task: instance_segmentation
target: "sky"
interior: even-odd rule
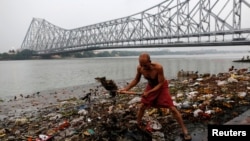
[[[0,28],[0,53],[7,52],[12,49],[16,50],[16,49],[20,48],[25,36],[28,29],[33,18],[41,18],[46,20],[53,24],[66,29],[71,29],[85,26],[102,22],[108,21],[113,19],[125,17],[142,11],[160,3],[165,0],[0,0],[0,21],[1,19]]]

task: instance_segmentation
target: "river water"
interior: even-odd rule
[[[1,87],[0,92],[0,98],[5,99],[21,94],[29,94],[40,91],[75,86],[95,83],[95,77],[100,77],[104,76],[108,79],[118,80],[116,81],[125,80],[129,80],[133,78],[135,74],[138,61],[138,56],[133,56],[131,57],[118,57],[96,58],[83,58],[44,60],[32,60],[10,61],[0,61],[0,83]],[[161,63],[164,67],[164,73],[167,79],[171,79],[176,78],[178,71],[182,69],[185,71],[197,71],[200,73],[207,73],[216,74],[220,72],[227,72],[231,66],[235,66],[235,68],[250,68],[250,63],[236,63],[231,61],[237,59],[238,59],[247,54],[234,54],[212,54],[190,55],[173,55],[155,56],[151,56],[151,60]]]

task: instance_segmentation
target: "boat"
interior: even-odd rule
[[[246,59],[244,55],[241,59],[237,60],[233,60],[233,62],[237,62],[250,63],[250,56],[248,55],[247,54]]]
[[[245,60],[239,59],[241,60],[233,60],[233,62],[237,62],[250,63],[250,58],[249,60]]]

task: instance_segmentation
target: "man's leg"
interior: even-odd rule
[[[169,108],[171,111],[173,115],[177,121],[180,126],[181,126],[183,134],[184,134],[184,138],[190,140],[191,140],[192,137],[190,136],[186,127],[183,121],[182,116],[178,110],[177,111],[176,107],[173,106]]]
[[[139,110],[137,114],[137,121],[138,125],[141,125],[142,119],[142,118],[144,115],[145,109],[146,111],[146,107],[142,102],[139,108]]]

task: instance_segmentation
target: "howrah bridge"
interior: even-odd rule
[[[21,46],[21,49],[28,49],[34,51],[36,55],[51,55],[63,53],[69,53],[95,50],[112,49],[145,48],[156,48],[169,47],[173,48],[184,47],[198,47],[213,46],[217,47],[250,45],[250,23],[249,12],[244,11],[250,11],[250,0],[166,0],[152,7],[140,12],[129,16],[89,25],[73,29],[65,29],[57,26],[43,19],[37,18],[33,18]]]

